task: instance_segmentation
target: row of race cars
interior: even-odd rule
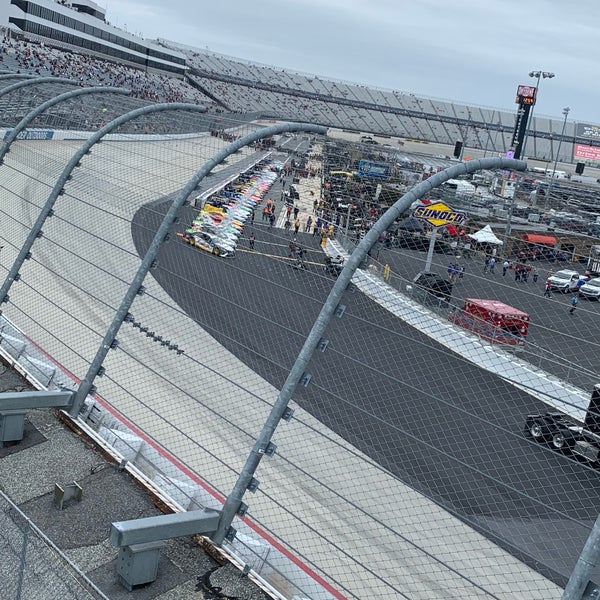
[[[254,210],[262,201],[285,165],[281,160],[271,160],[259,163],[239,175],[235,181],[226,185],[217,192],[204,200],[201,209],[189,228],[182,235],[184,241],[204,251],[223,257],[234,257],[239,239],[247,222],[252,219]]]

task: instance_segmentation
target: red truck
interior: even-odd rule
[[[463,307],[451,313],[449,318],[457,325],[474,332],[481,337],[493,343],[513,345],[523,345],[527,336],[530,319],[529,314],[496,300],[466,298]]]

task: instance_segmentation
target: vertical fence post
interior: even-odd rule
[[[600,514],[596,520],[567,584],[563,593],[562,600],[579,600],[599,598],[597,585],[595,591],[588,588],[591,576],[599,561],[600,555]]]

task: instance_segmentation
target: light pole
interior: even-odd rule
[[[547,209],[548,203],[550,198],[551,188],[553,184],[562,143],[562,141],[564,134],[568,115],[570,111],[570,107],[564,107],[562,113],[564,118],[560,137],[558,147],[555,158],[551,177],[551,181],[547,189],[547,192],[545,204],[545,210]]]
[[[531,109],[529,115],[528,122],[525,135],[523,142],[522,148],[520,154],[521,158],[525,159],[525,150],[527,139],[527,134],[531,125],[533,124],[533,113],[536,100],[537,102],[537,98],[539,87],[541,77],[545,79],[548,78],[550,79],[556,76],[554,73],[538,70],[535,71],[530,71],[529,74],[530,77],[536,78],[535,93],[534,103],[532,104]]]

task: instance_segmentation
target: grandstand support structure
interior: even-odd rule
[[[12,143],[18,136],[36,117],[40,115],[46,110],[62,102],[84,95],[110,93],[124,95],[129,95],[131,90],[124,88],[97,86],[98,87],[79,88],[54,97],[29,112],[15,127],[6,138],[0,151],[0,165],[3,164],[4,158],[9,151]]]
[[[247,489],[252,488],[255,473],[264,455],[271,455],[274,450],[271,440],[280,421],[289,419],[288,405],[298,384],[308,385],[310,377],[306,370],[313,355],[321,341],[329,323],[334,315],[343,316],[343,308],[340,304],[344,293],[356,271],[361,265],[382,234],[417,200],[450,179],[483,170],[501,169],[523,171],[527,170],[527,163],[520,160],[494,157],[467,161],[443,170],[415,186],[398,200],[382,215],[356,247],[346,262],[321,309],[290,371],[237,480],[231,493],[227,498],[221,514],[219,525],[211,540],[218,545],[235,534],[232,527],[234,516],[248,507],[243,504],[243,497]]]
[[[74,154],[58,178],[50,194],[44,204],[26,239],[9,271],[8,275],[0,288],[0,305],[9,301],[8,293],[14,281],[18,281],[20,277],[19,272],[25,260],[31,257],[31,250],[36,239],[43,235],[42,228],[48,217],[52,215],[55,202],[64,191],[64,186],[70,178],[75,168],[81,165],[81,159],[91,152],[92,147],[104,137],[123,124],[142,116],[165,111],[177,111],[206,112],[205,107],[197,105],[184,103],[164,103],[143,107],[124,114],[111,121],[92,135]]]
[[[102,364],[109,350],[118,347],[116,336],[122,324],[128,317],[130,308],[135,298],[143,292],[143,282],[148,272],[155,263],[156,257],[162,244],[167,238],[170,226],[174,223],[179,210],[198,185],[211,170],[240,149],[262,139],[284,133],[302,132],[325,135],[327,131],[326,127],[305,123],[281,123],[255,131],[234,141],[224,148],[202,166],[178,193],[164,217],[110,325],[84,378],[79,385],[74,397],[72,406],[69,412],[72,417],[77,417],[88,395],[94,391],[94,380],[102,370]],[[184,110],[192,106],[195,110],[199,110],[195,105],[179,104],[167,104],[147,107],[133,111],[114,120],[96,134],[78,151],[62,174],[50,197],[57,198],[70,173],[78,162],[101,137],[119,124],[138,116],[159,110],[168,110],[173,107],[177,110]]]

